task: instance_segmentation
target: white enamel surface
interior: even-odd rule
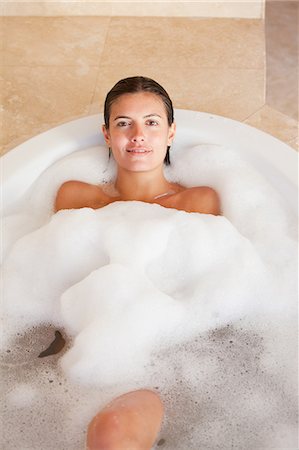
[[[182,152],[186,148],[205,143],[219,144],[236,150],[260,172],[282,194],[293,210],[297,210],[297,192],[298,176],[297,153],[292,148],[275,138],[259,130],[239,122],[219,116],[200,112],[176,109],[174,114],[177,125],[177,134],[171,151]],[[43,171],[56,161],[73,152],[99,144],[105,144],[100,130],[103,120],[103,115],[93,115],[63,124],[28,140],[5,155],[1,159],[2,183],[2,207],[4,214],[6,209],[22,198],[24,194]]]

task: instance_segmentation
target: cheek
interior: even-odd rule
[[[168,134],[166,133],[161,133],[158,135],[154,136],[154,140],[160,148],[166,148],[168,141]]]
[[[111,143],[117,145],[115,146],[120,146],[127,141],[127,139],[124,133],[119,134],[117,133],[111,137]]]

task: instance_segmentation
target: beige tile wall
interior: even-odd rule
[[[267,65],[269,69],[267,72],[267,85],[266,100],[267,104],[292,117],[298,121],[298,69],[299,47],[299,1],[269,1],[267,4],[267,12],[266,35],[268,44],[267,49]]]
[[[265,28],[263,19],[242,19],[135,17],[66,16],[62,17],[2,17],[0,22],[3,35],[1,54],[2,64],[2,99],[3,129],[1,135],[2,149],[4,153],[30,137],[54,126],[73,119],[102,111],[104,97],[108,89],[120,78],[138,74],[152,77],[165,86],[173,99],[175,107],[211,112],[242,121],[271,133],[294,147],[298,144],[297,119],[287,111],[282,111],[266,103]]]
[[[221,17],[254,18],[262,18],[264,13],[264,0],[201,0],[197,1],[179,0],[154,0],[150,1],[146,0],[124,0],[120,1],[110,0],[79,0],[75,1],[55,0],[20,0],[18,1],[6,0],[3,3],[3,13],[6,15],[19,16],[23,15],[28,16],[59,16],[74,15],[126,16],[197,17]]]

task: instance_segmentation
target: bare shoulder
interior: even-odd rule
[[[84,182],[75,180],[71,180],[62,184],[59,189],[56,196],[54,210],[56,212],[62,209],[75,209],[85,207],[96,207],[97,203],[101,200],[102,192],[99,186],[94,185]]]
[[[186,205],[186,210],[190,212],[195,212],[209,214],[217,215],[221,214],[220,198],[217,192],[213,188],[206,186],[199,187],[195,187],[187,189],[183,192],[182,199]]]

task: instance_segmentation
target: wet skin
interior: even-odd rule
[[[163,405],[158,395],[152,391],[146,390],[138,390],[123,395],[114,400],[95,416],[89,425],[87,435],[87,450],[150,450],[154,443],[157,435],[160,429],[163,417]]]

